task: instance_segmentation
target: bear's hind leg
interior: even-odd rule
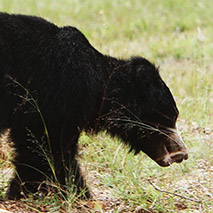
[[[38,147],[38,144],[34,143],[31,141],[27,140],[27,133],[25,129],[17,128],[19,129],[11,128],[11,136],[14,143],[14,147],[16,152],[16,155],[13,161],[15,168],[15,177],[11,180],[7,194],[8,199],[19,199],[28,195],[28,194],[37,192],[42,183],[50,176],[50,169],[46,160],[42,152]]]
[[[27,197],[28,194],[33,194],[37,192],[39,188],[39,187],[42,183],[42,181],[46,178],[42,177],[45,175],[41,175],[36,171],[35,173],[32,168],[27,168],[24,166],[18,166],[16,163],[16,172],[15,177],[11,180],[10,185],[7,191],[7,196],[9,199],[16,200]]]

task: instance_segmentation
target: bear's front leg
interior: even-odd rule
[[[54,159],[58,159],[57,155],[58,156],[62,157],[61,158],[60,160],[56,160],[56,168],[58,180],[62,188],[62,192],[63,191],[74,193],[72,192],[76,193],[79,197],[87,199],[91,197],[88,187],[87,187],[83,177],[80,170],[79,164],[76,158],[78,153],[77,144],[79,134],[76,134],[76,136],[71,138],[68,144],[66,139],[66,144],[63,144],[61,147],[62,150],[60,155],[58,155],[56,151],[54,158]]]

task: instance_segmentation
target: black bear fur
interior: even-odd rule
[[[11,135],[17,155],[14,159],[16,174],[11,181],[7,194],[10,199],[19,199],[21,196],[36,192],[42,182],[49,178],[55,178],[62,186],[66,185],[70,175],[73,183],[77,188],[78,193],[83,189],[87,189],[80,172],[78,163],[76,159],[78,139],[81,131],[92,131],[96,133],[103,130],[114,136],[121,138],[124,143],[128,144],[135,153],[142,151],[152,157],[150,153],[155,152],[158,147],[157,142],[164,136],[145,127],[147,125],[174,128],[178,112],[175,102],[168,88],[162,80],[156,67],[147,60],[141,57],[133,57],[127,60],[119,59],[101,54],[93,47],[79,30],[72,26],[59,27],[41,18],[22,15],[11,15],[0,12],[0,130],[11,128]],[[51,170],[47,158],[53,162],[55,173]],[[89,198],[89,191],[85,195]]]

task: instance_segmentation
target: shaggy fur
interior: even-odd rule
[[[174,128],[178,112],[173,98],[168,88],[162,80],[156,67],[144,58],[136,57],[126,60],[122,60],[107,56],[100,53],[92,47],[84,35],[75,28],[70,26],[61,28],[38,17],[0,13],[0,119],[0,130],[11,128],[11,134],[17,154],[14,160],[16,175],[11,181],[7,196],[12,199],[18,199],[23,195],[36,192],[43,181],[49,178],[56,178],[63,188],[68,183],[74,183],[77,187],[77,192],[86,188],[76,159],[79,134],[83,130],[96,132],[105,130],[113,136],[118,136],[136,153],[143,151],[154,159],[161,141],[165,136],[155,129]],[[56,173],[54,176],[47,160],[47,155],[54,165]],[[85,196],[89,197],[88,191]]]

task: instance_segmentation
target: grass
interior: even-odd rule
[[[139,0],[114,1],[104,0],[100,1],[90,0],[73,1],[63,0],[59,1],[55,0],[27,0],[1,0],[0,5],[0,10],[12,13],[21,13],[41,16],[61,26],[66,25],[77,26],[87,37],[93,46],[103,53],[118,57],[126,58],[133,55],[141,55],[156,63],[160,68],[161,75],[174,94],[180,113],[178,125],[190,153],[190,158],[182,164],[175,164],[168,168],[160,168],[143,153],[136,156],[128,153],[128,149],[120,144],[119,140],[110,138],[104,132],[94,137],[83,133],[80,139],[80,158],[84,172],[87,177],[88,183],[95,195],[96,201],[85,203],[71,199],[62,205],[64,210],[73,210],[80,206],[82,212],[103,212],[112,209],[116,212],[127,211],[133,211],[141,209],[153,212],[213,212],[211,203],[212,167],[213,163],[212,156],[212,143],[213,139],[212,124],[213,111],[212,107],[213,97],[212,83],[213,75],[213,44],[212,39],[213,35],[212,20],[213,3],[208,0],[200,0],[196,1],[186,0],[175,1],[171,0],[164,0],[160,2],[156,0],[143,1]],[[57,197],[43,200],[35,201],[28,200],[28,202],[36,202],[34,206],[48,206],[49,211],[56,211],[60,206]],[[5,155],[5,148],[1,145],[0,157],[0,168],[4,169],[10,166]],[[3,197],[4,187],[0,187],[0,193]],[[175,193],[183,197],[177,196],[168,192]],[[1,182],[5,180],[2,175]]]

